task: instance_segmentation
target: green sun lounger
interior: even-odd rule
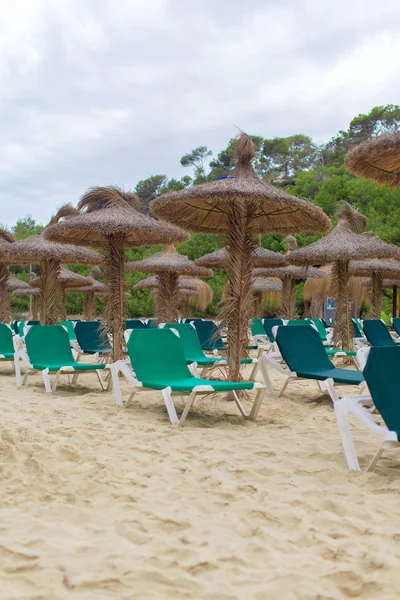
[[[364,405],[362,396],[345,396],[334,403],[335,412],[349,469],[360,470],[359,462],[352,435],[350,430],[348,416],[351,415],[364,424],[370,431],[381,439],[381,444],[367,467],[367,471],[373,468],[384,450],[400,448],[400,380],[399,376],[400,354],[400,347],[395,346],[376,346],[362,349],[368,356],[363,373],[372,398],[373,404],[383,421],[381,426],[378,418],[369,411]]]
[[[190,323],[167,323],[164,327],[177,331],[181,342],[187,364],[193,365],[193,363],[202,368],[202,372],[204,375],[206,371],[216,365],[223,366],[227,366],[227,360],[223,357],[208,357],[203,351],[201,347],[200,342],[195,329]],[[246,358],[241,360],[241,365],[249,364],[253,364],[254,367],[249,380],[253,380],[258,369],[258,359]]]
[[[385,347],[386,346],[397,346],[396,342],[394,341],[386,325],[381,320],[377,319],[366,319],[363,323],[363,329],[366,337],[371,346]]]
[[[226,347],[221,338],[219,334],[218,328],[213,321],[194,320],[193,324],[196,330],[202,349],[207,351],[222,350],[226,350]]]
[[[265,355],[260,359],[260,366],[267,384],[267,388],[272,391],[272,386],[267,369],[267,365],[288,376],[279,394],[281,396],[290,382],[299,379],[306,379],[324,382],[328,379],[332,379],[336,384],[353,385],[364,384],[364,377],[360,371],[350,370],[335,367],[329,358],[318,333],[311,325],[301,327],[279,327],[277,332],[276,341],[282,357],[288,367],[283,366],[276,358]]]
[[[272,344],[275,340],[275,337],[273,333],[273,329],[274,327],[278,327],[283,325],[283,321],[282,319],[274,318],[265,318],[264,321],[264,327],[266,332],[269,339]]]
[[[18,350],[15,354],[15,365],[17,386],[25,385],[28,375],[38,371],[42,372],[45,388],[48,393],[55,391],[61,374],[73,375],[71,383],[75,383],[79,375],[83,373],[96,373],[103,390],[107,389],[99,372],[110,369],[109,365],[104,364],[89,364],[79,363],[74,360],[67,331],[60,325],[50,326],[33,326],[25,336],[26,350]],[[55,373],[56,376],[52,387],[50,381],[49,373]],[[21,363],[27,367],[23,379],[21,375]]]
[[[14,362],[14,358],[15,350],[13,340],[12,330],[4,323],[0,325],[0,360],[5,361],[9,361]]]
[[[146,329],[149,327],[146,323],[139,319],[129,319],[125,321],[124,326],[125,330],[134,329]]]
[[[188,367],[182,344],[177,335],[167,328],[161,329],[133,330],[127,345],[132,371],[125,361],[118,361],[112,365],[112,370],[115,399],[118,405],[123,406],[119,377],[120,372],[134,385],[133,390],[128,400],[128,405],[135,393],[144,389],[161,391],[171,423],[178,425],[182,425],[198,395],[210,395],[221,392],[231,392],[239,410],[244,418],[255,419],[259,411],[260,406],[265,393],[265,387],[259,383],[247,381],[243,382],[219,381],[194,377]],[[256,390],[256,396],[249,415],[245,410],[236,392],[240,390]],[[173,395],[188,396],[184,403],[184,408],[180,418],[178,418],[173,400]]]
[[[111,343],[103,331],[99,321],[89,321],[85,322],[84,321],[76,323],[75,332],[78,343],[82,353],[95,355],[97,360],[102,355],[109,355],[112,351]]]

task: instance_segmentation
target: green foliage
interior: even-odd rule
[[[31,215],[26,215],[26,216],[18,220],[12,230],[17,240],[25,239],[28,236],[36,234],[43,230],[43,225],[39,224],[33,219]]]
[[[180,161],[181,165],[185,167],[189,167],[190,166],[194,168],[194,184],[205,182],[207,178],[206,179],[205,165],[206,159],[212,155],[212,151],[208,150],[207,146],[201,146],[194,149],[190,152],[182,157]]]

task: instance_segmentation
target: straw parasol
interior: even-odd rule
[[[95,265],[92,269],[88,277],[90,281],[90,285],[76,286],[69,291],[74,292],[80,292],[84,294],[83,311],[83,318],[88,321],[94,320],[95,314],[95,296],[106,296],[107,292],[107,286],[103,283],[100,282],[96,279],[101,275],[101,271],[99,267]]]
[[[33,301],[32,304],[32,320],[38,320],[40,315],[39,310],[39,298],[41,290],[38,288],[33,288],[23,282],[19,280],[21,284],[22,283],[26,284],[25,285],[14,290],[13,289],[13,294],[18,297],[23,296],[32,296]]]
[[[371,277],[371,291],[372,315],[374,319],[379,319],[381,314],[382,306],[383,278],[395,277],[400,277],[400,261],[393,259],[369,259],[371,260],[357,261],[351,261],[349,264],[349,274],[352,275]]]
[[[4,228],[0,226],[0,323],[4,323],[10,321],[10,308],[8,288],[8,283],[10,275],[8,264],[7,253],[8,249],[15,241],[14,236]]]
[[[310,309],[312,318],[323,318],[323,302],[324,298],[334,296],[334,281],[331,265],[325,265],[319,269],[327,274],[325,278],[315,278],[309,277],[305,282],[303,293],[304,300],[311,302]],[[351,276],[348,281],[348,293],[352,303],[353,311],[354,316],[359,316],[361,305],[363,301],[366,297],[365,288],[362,284],[363,278],[359,277]]]
[[[58,276],[62,263],[71,263],[100,264],[103,260],[101,255],[91,250],[75,246],[53,243],[47,240],[45,236],[48,227],[57,226],[59,220],[76,214],[76,210],[70,205],[64,205],[51,220],[48,226],[40,233],[16,242],[11,245],[7,253],[8,263],[14,265],[38,263],[40,267],[41,278],[40,285],[41,292],[40,297],[41,324],[56,324],[60,318],[60,312],[61,294]]]
[[[276,293],[282,293],[282,284],[267,278],[257,277],[254,281],[252,285],[253,296],[254,314],[255,317],[261,317],[262,313],[262,304],[263,296],[267,294]]]
[[[254,267],[269,266],[280,266],[285,264],[285,260],[284,255],[258,246],[253,253],[252,264]],[[195,264],[199,266],[220,269],[225,267],[229,257],[229,252],[227,248],[222,248],[211,253],[205,255],[196,260]]]
[[[83,276],[70,270],[61,264],[57,277],[59,283],[60,293],[60,297],[59,318],[62,320],[66,320],[67,316],[66,309],[66,291],[78,287],[91,286],[93,280],[89,277]],[[42,287],[42,280],[41,276],[37,276],[30,281],[29,285],[32,287]]]
[[[252,161],[256,154],[256,148],[250,136],[241,132],[236,144],[237,165],[231,175],[215,182],[203,184],[161,195],[150,203],[150,208],[154,214],[190,231],[194,231],[223,234],[226,238],[229,255],[226,265],[229,281],[229,292],[220,315],[227,325],[228,333],[228,361],[231,379],[240,380],[240,362],[248,342],[248,329],[253,303],[251,284],[254,278],[252,271],[253,259],[256,248],[255,234],[276,232],[293,233],[305,231],[328,231],[331,222],[320,208],[307,201],[297,198],[260,180],[252,166]]]
[[[380,184],[386,184],[394,188],[400,186],[400,131],[392,134],[382,135],[372,140],[363,143],[350,150],[346,156],[345,162],[348,169],[358,175],[375,181]]]
[[[352,327],[348,299],[348,269],[350,260],[362,259],[395,257],[400,255],[400,248],[382,242],[374,234],[362,233],[366,226],[367,221],[365,217],[352,208],[348,203],[344,203],[338,214],[338,222],[329,235],[311,244],[307,247],[296,250],[290,253],[289,260],[295,264],[301,265],[318,264],[327,264],[332,263],[332,273],[334,288],[334,296],[336,308],[334,334],[334,344],[339,348],[350,349],[352,337]]]
[[[7,282],[7,288],[9,292],[13,292],[16,290],[28,289],[30,288],[29,284],[22,280],[17,278],[10,274],[9,275]]]
[[[155,273],[158,281],[157,286],[159,293],[157,297],[155,316],[158,321],[173,322],[178,316],[178,304],[177,300],[179,275],[191,275],[197,277],[212,277],[213,273],[210,269],[198,266],[186,256],[179,254],[173,245],[169,245],[164,251],[156,253],[142,260],[129,262],[127,266],[128,270]]]
[[[393,318],[397,317],[397,298],[398,290],[400,287],[400,279],[382,279],[382,288],[392,288],[392,314]],[[362,284],[364,288],[372,286],[372,282],[371,279],[364,281],[363,280]]]
[[[139,200],[135,194],[125,192],[116,186],[91,188],[81,197],[78,207],[80,214],[67,221],[50,226],[45,233],[47,239],[57,241],[63,244],[75,243],[81,246],[90,246],[105,249],[106,281],[109,291],[106,297],[104,316],[110,327],[113,335],[113,359],[117,360],[123,357],[123,325],[125,318],[125,285],[124,272],[126,260],[125,249],[154,244],[168,244],[187,240],[188,236],[185,232],[137,211]]]

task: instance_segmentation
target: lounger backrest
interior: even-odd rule
[[[69,364],[74,361],[70,345],[69,337],[67,331],[60,325],[49,325],[35,326],[35,325],[30,328],[25,337],[26,348],[29,359],[32,364],[41,364],[49,366],[53,364]]]
[[[363,325],[364,333],[369,343],[373,346],[394,346],[396,345],[390,334],[390,333],[387,327],[381,320],[377,319],[365,319]]]
[[[397,334],[399,334],[400,330],[400,318],[394,318],[393,317],[392,322],[393,327]]]
[[[333,364],[328,357],[318,333],[311,325],[301,327],[291,327],[283,326],[278,328],[276,341],[283,358],[292,372],[316,372],[334,368]]]
[[[70,341],[75,341],[77,340],[74,326],[72,321],[68,320],[64,320],[66,321],[61,321],[59,324],[65,328],[69,336]]]
[[[139,319],[130,319],[125,321],[125,329],[147,329],[148,325]]]
[[[189,323],[165,323],[165,328],[175,329],[178,333],[181,341],[182,346],[184,351],[185,357],[190,357],[194,362],[196,358],[200,359],[204,359],[205,355],[203,351],[196,331],[194,327]]]
[[[14,347],[13,343],[12,332],[10,328],[5,324],[0,324],[0,355],[7,353],[14,353]]]
[[[309,325],[310,323],[308,319],[291,319],[293,320],[288,320],[287,325],[290,326],[300,326]]]
[[[150,328],[146,330],[142,329],[133,330],[127,345],[128,351],[132,366],[139,381],[144,381],[148,380],[157,381],[175,381],[181,379],[185,379],[192,376],[187,366],[183,348],[180,339],[171,331],[167,328],[160,329]]]
[[[352,318],[353,328],[354,338],[363,338],[364,336],[363,332],[361,328],[358,320],[354,318]]]
[[[98,321],[88,321],[86,322],[79,322],[76,324],[75,331],[79,345],[83,351],[92,352],[102,352],[111,348],[111,344],[103,331],[101,325]]]
[[[251,321],[250,329],[253,336],[262,335],[266,336],[266,332],[262,322],[262,319],[258,318],[256,318]]]
[[[391,347],[372,347],[369,356],[366,366],[363,372],[366,381],[374,403],[389,429],[396,432],[400,440],[400,379],[399,375],[400,355],[400,347],[395,346]]]
[[[279,326],[278,327],[283,325],[283,321],[282,319],[274,318],[265,318],[264,321],[264,328],[270,341],[273,342],[275,341],[275,337],[274,337],[272,329],[277,326]]]
[[[321,319],[317,318],[311,318],[310,321],[314,324],[317,329],[321,339],[324,341],[327,340],[327,334],[326,329]]]
[[[203,350],[220,349],[225,349],[225,347],[220,336],[219,337],[218,328],[212,321],[194,321],[193,323],[197,332],[200,343]]]

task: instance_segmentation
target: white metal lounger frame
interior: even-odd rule
[[[200,385],[194,387],[186,400],[180,392],[173,392],[170,386],[161,390],[163,398],[168,414],[170,420],[173,425],[182,426],[198,395],[213,395],[218,392],[210,385]],[[111,366],[115,401],[118,406],[127,407],[131,402],[135,394],[140,391],[156,391],[151,388],[144,388],[141,382],[136,379],[130,366],[127,365],[125,361],[118,361]],[[240,412],[244,418],[251,420],[255,420],[260,409],[265,393],[265,386],[255,381],[254,388],[256,391],[256,396],[249,415],[245,410],[236,392],[232,391],[235,402]],[[134,388],[125,404],[123,403],[119,378],[119,373],[122,373],[127,380],[134,385]],[[179,419],[173,400],[173,396],[181,396],[184,403],[184,409]]]
[[[385,449],[400,448],[397,434],[386,427],[379,424],[378,420],[371,412],[374,408],[371,396],[367,395],[351,396],[350,395],[339,398],[333,385],[333,380],[331,378],[325,382],[332,398],[334,402],[335,413],[341,437],[348,468],[352,470],[361,470],[359,465],[358,458],[348,421],[348,415],[351,414],[366,426],[371,432],[376,434],[383,439],[376,452],[367,467],[366,471],[373,469]],[[364,368],[368,358],[370,348],[364,347],[357,351],[358,360],[362,369]]]
[[[86,373],[96,373],[100,384],[103,391],[109,390],[111,385],[112,378],[110,377],[107,384],[102,380],[101,371],[107,370],[110,371],[112,365],[106,365],[105,369],[101,370],[94,368],[97,366],[93,364],[93,369],[80,371],[76,371],[73,367],[68,366],[62,367],[57,371],[52,386],[50,380],[49,369],[40,370],[33,367],[25,350],[17,350],[14,355],[14,362],[17,388],[26,384],[28,376],[36,372],[41,371],[43,378],[46,393],[55,393],[61,374],[67,374],[70,383],[75,383],[80,375]],[[21,373],[21,363],[27,367],[23,377]]]

